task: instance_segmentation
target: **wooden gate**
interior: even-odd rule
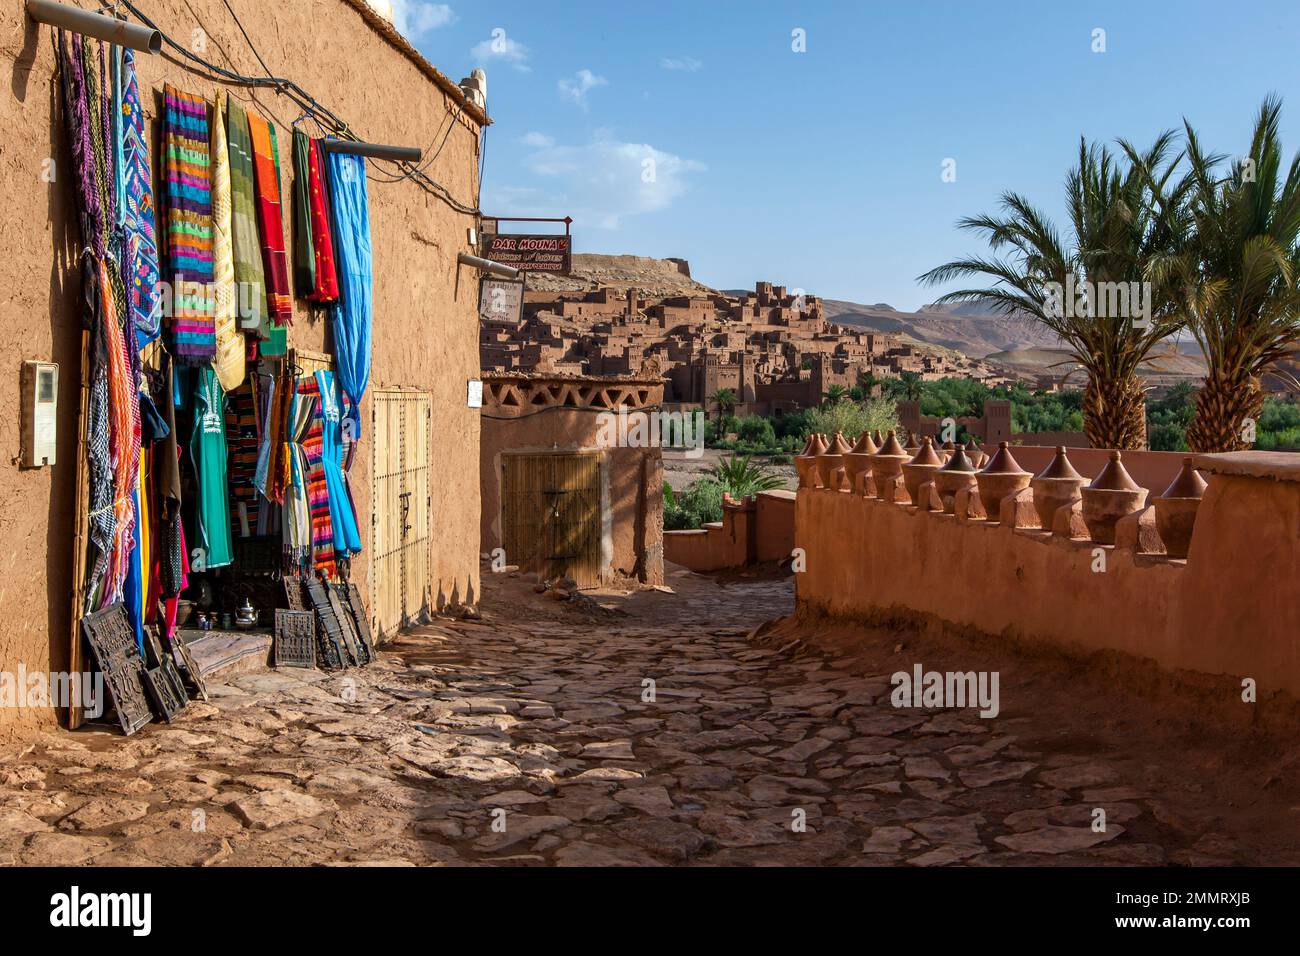
[[[372,522],[373,532],[371,594],[373,631],[380,638],[387,638],[425,613],[430,608],[429,587],[430,498],[429,475],[431,396],[427,392],[405,389],[387,388],[371,390],[373,425],[373,456]]]
[[[599,458],[592,454],[502,454],[502,539],[506,562],[549,576],[571,576],[580,587],[596,587],[600,582],[602,521],[600,494]]]

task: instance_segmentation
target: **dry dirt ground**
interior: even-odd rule
[[[439,620],[400,637],[372,667],[336,675],[290,669],[234,677],[172,725],[152,724],[130,739],[104,731],[52,733],[0,755],[0,863],[223,865],[323,864],[674,865],[778,864],[905,865],[1300,863],[1295,747],[1246,727],[1209,729],[1175,698],[1152,703],[1074,665],[926,634],[791,622],[758,628],[792,610],[791,579],[763,573],[712,579],[677,570],[668,579],[676,593],[597,594],[599,603],[552,601],[518,578],[487,575],[481,620]],[[919,660],[929,668],[1000,667],[1002,715],[985,721],[972,710],[902,710],[890,705],[888,675]],[[1091,827],[1097,807],[1106,810],[1105,833]]]

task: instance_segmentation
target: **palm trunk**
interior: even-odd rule
[[[1145,398],[1140,379],[1135,375],[1119,379],[1099,380],[1095,375],[1090,377],[1084,395],[1082,406],[1085,434],[1091,447],[1125,450],[1146,448],[1146,435]]]
[[[1257,379],[1242,370],[1223,371],[1211,370],[1197,398],[1194,418],[1187,432],[1187,443],[1192,452],[1211,453],[1245,450],[1252,446],[1245,433],[1246,419],[1257,420],[1264,403],[1265,396]]]

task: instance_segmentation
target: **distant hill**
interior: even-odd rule
[[[527,289],[551,292],[584,292],[606,287],[624,290],[633,288],[650,297],[716,294],[716,290],[697,282],[691,277],[689,263],[682,259],[664,259],[627,255],[574,254],[572,258],[572,275],[558,276],[541,273],[526,273]]]
[[[868,305],[840,300],[825,299],[824,304],[827,321],[845,325],[853,325],[899,335],[917,342],[945,347],[979,358],[995,353],[1026,348],[1057,348],[1062,344],[1056,336],[1022,316],[1007,316],[982,303],[960,303],[924,306],[919,312],[898,311],[883,303]]]

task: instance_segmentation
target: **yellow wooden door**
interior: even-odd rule
[[[372,626],[377,639],[387,638],[429,611],[429,541],[430,519],[429,471],[431,396],[426,392],[407,389],[388,388],[372,390],[373,449],[372,524]]]
[[[506,454],[502,456],[502,539],[507,562],[549,577],[572,577],[580,587],[595,587],[600,583],[601,523],[599,460],[594,454]]]

